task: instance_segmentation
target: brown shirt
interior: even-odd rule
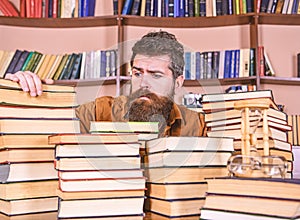
[[[124,117],[128,111],[126,104],[127,100],[127,96],[120,96],[116,98],[109,96],[104,96],[96,99],[95,101],[84,104],[80,106],[76,109],[76,116],[80,119],[81,123],[81,132],[85,133],[89,132],[90,124],[91,121],[116,121],[123,122],[128,120]],[[165,136],[206,136],[206,128],[204,120],[204,115],[200,113],[187,109],[186,107],[174,104],[170,114],[170,120],[167,125],[165,129]]]

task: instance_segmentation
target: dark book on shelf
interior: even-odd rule
[[[126,15],[130,14],[131,10],[134,0],[125,0],[124,3],[122,10],[122,14],[121,12],[122,15]]]
[[[12,72],[13,73],[15,73],[21,70],[22,70],[22,66],[23,66],[30,52],[26,50],[24,50],[20,56]]]
[[[22,51],[23,50],[16,49],[12,58],[10,61],[10,62],[5,72],[5,74],[10,73],[14,73],[14,69],[16,65],[17,64],[20,57],[21,57]]]

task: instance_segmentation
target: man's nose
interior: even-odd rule
[[[149,74],[145,74],[147,73],[143,74],[141,81],[140,87],[143,88],[145,88],[150,89],[151,87],[151,75]]]

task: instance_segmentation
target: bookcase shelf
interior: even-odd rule
[[[256,77],[254,76],[252,77],[243,77],[237,78],[231,79],[233,78],[223,79],[210,79],[192,80],[185,80],[184,82],[184,86],[188,87],[201,86],[210,86],[223,85],[242,84],[255,84],[256,82]]]
[[[296,85],[300,86],[300,78],[296,78],[294,77],[290,78],[286,77],[274,77],[262,76],[264,77],[260,77],[260,83],[263,84],[270,84],[287,85]]]
[[[262,13],[258,15],[258,22],[259,24],[278,25],[290,25],[288,26],[295,25],[300,25],[300,15],[298,14],[276,14],[266,13]]]
[[[118,22],[117,16],[104,16],[92,17],[70,18],[28,18],[12,17],[0,16],[0,25],[13,26],[27,27],[42,28],[78,28],[87,27],[110,26],[115,26],[119,23]]]
[[[217,27],[224,26],[241,25],[252,24],[253,20],[254,13],[247,13],[249,14],[237,15],[229,15],[210,17],[180,17],[174,18],[166,17],[136,16],[130,15],[126,16],[122,16],[122,24],[125,25],[135,26],[152,27],[176,28],[192,28]]]
[[[107,78],[99,79],[87,79],[69,80],[56,80],[55,79],[54,84],[61,85],[78,86],[76,87],[85,86],[89,86],[106,85],[112,85],[116,84],[117,77],[108,77]]]

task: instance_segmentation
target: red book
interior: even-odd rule
[[[11,15],[9,16],[14,16],[19,17],[19,13],[15,6],[8,0],[2,0],[3,3]]]
[[[20,17],[26,17],[26,0],[20,0]]]
[[[53,9],[52,16],[53,18],[57,18],[58,4],[58,0],[53,0]]]
[[[0,1],[0,10],[3,14],[5,16],[12,16],[10,13],[10,12],[6,6],[3,1]]]
[[[35,0],[34,5],[35,14],[34,14],[35,16],[34,17],[38,18],[42,18],[42,0]]]

